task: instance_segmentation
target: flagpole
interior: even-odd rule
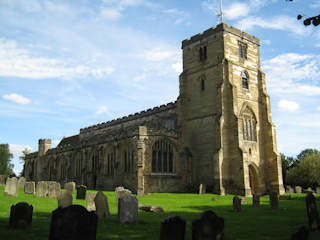
[[[223,19],[222,6],[222,0],[220,0],[220,11],[221,23],[223,23]]]

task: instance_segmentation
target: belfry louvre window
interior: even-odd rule
[[[199,60],[202,61],[206,59],[207,59],[207,47],[205,46],[201,47],[199,49]]]
[[[154,144],[152,148],[152,172],[155,173],[173,173],[174,171],[174,165],[173,167],[174,161],[173,148],[171,144],[167,141],[163,140],[159,140],[154,143]]]
[[[241,73],[242,83],[242,87],[245,89],[249,89],[249,79],[248,75],[246,71],[245,71]]]
[[[240,58],[245,59],[247,59],[247,44],[246,44],[242,42],[238,42],[239,48],[239,54]]]

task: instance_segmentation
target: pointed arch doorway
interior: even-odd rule
[[[250,164],[249,167],[249,177],[251,192],[253,196],[253,194],[258,195],[262,194],[261,193],[259,186],[260,185],[259,182],[258,171],[254,165],[252,164]]]

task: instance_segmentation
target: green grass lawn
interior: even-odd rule
[[[302,225],[308,226],[305,203],[305,194],[291,194],[293,200],[283,200],[279,202],[280,210],[270,210],[268,195],[260,199],[261,208],[252,208],[252,198],[246,198],[247,205],[242,206],[242,212],[234,212],[232,206],[232,195],[223,196],[211,194],[198,195],[194,194],[155,193],[142,197],[138,197],[139,204],[150,205],[158,205],[163,207],[165,213],[159,214],[147,212],[139,210],[139,223],[134,225],[120,225],[117,221],[117,211],[114,192],[105,192],[108,198],[110,210],[112,217],[98,220],[97,240],[116,239],[156,240],[160,238],[160,224],[163,219],[169,216],[178,215],[187,221],[186,240],[191,240],[191,228],[192,220],[197,219],[203,211],[210,210],[214,211],[219,217],[223,217],[225,222],[225,233],[228,240],[252,239],[257,240],[265,240],[290,239],[293,232]],[[33,195],[26,195],[21,188],[18,197],[12,197],[4,196],[4,187],[0,186],[0,240],[21,239],[48,239],[51,215],[52,211],[57,208],[57,199],[39,198]],[[8,225],[11,205],[22,201],[27,202],[33,205],[33,219],[31,228],[24,230],[18,230],[8,229]],[[73,204],[86,205],[85,200],[75,200],[75,193]],[[320,233],[313,233],[310,239],[320,239]],[[213,196],[217,201],[211,201]],[[318,209],[320,209],[319,199],[318,201]]]

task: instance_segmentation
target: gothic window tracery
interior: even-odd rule
[[[256,119],[253,113],[250,109],[247,108],[245,112],[244,112],[242,116],[243,128],[243,139],[247,141],[257,141],[256,132]]]
[[[168,141],[164,140],[159,140],[154,143],[154,144],[152,148],[152,172],[155,173],[173,173],[174,171],[174,161],[173,148],[171,144]]]

